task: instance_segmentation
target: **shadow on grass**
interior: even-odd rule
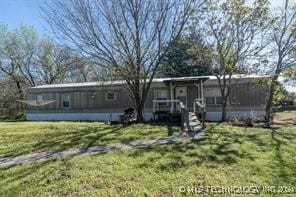
[[[241,160],[246,163],[252,162],[257,158],[252,153],[253,149],[265,151],[275,150],[275,159],[278,163],[280,179],[275,178],[275,184],[284,183],[294,179],[285,172],[285,168],[289,167],[282,156],[282,146],[295,135],[295,133],[279,132],[276,128],[256,130],[255,128],[246,128],[226,127],[222,124],[212,124],[205,130],[205,136],[201,139],[167,145],[149,147],[136,149],[128,152],[126,156],[137,158],[143,160],[134,166],[145,170],[151,168],[164,172],[174,173],[176,171],[193,166],[206,166],[206,169],[214,168],[220,166],[229,166],[237,164]],[[48,184],[58,178],[62,180],[71,178],[68,172],[74,164],[67,161],[72,158],[70,158],[47,161],[19,168],[14,166],[2,168],[0,177],[3,177],[2,187],[9,186],[3,191],[13,189],[17,187],[16,183],[20,180],[28,180],[31,175],[42,172],[42,176],[38,176],[37,181],[40,184]],[[99,134],[86,140],[85,145],[90,146],[105,135],[119,131],[122,127],[115,127],[104,134]],[[80,138],[84,136],[83,132],[100,133],[102,128],[98,128],[92,131],[82,130],[81,134],[74,137],[69,137],[69,144],[79,143]],[[251,149],[241,151],[240,146],[247,143],[250,144]],[[49,165],[55,161],[63,163],[60,165]],[[58,173],[58,177],[50,176],[52,172]],[[12,168],[13,175],[9,173]],[[274,162],[272,157],[270,162]],[[50,143],[44,146],[50,146]],[[4,177],[10,177],[4,179]],[[169,136],[169,128],[168,133]]]
[[[48,129],[54,131],[54,132],[45,133],[45,135],[39,137],[40,134],[36,135],[32,135],[32,138],[36,138],[37,143],[36,141],[31,144],[21,143],[11,149],[4,154],[0,156],[1,157],[13,157],[31,153],[34,153],[46,151],[61,151],[73,148],[82,148],[86,149],[98,145],[103,145],[111,143],[124,143],[136,140],[147,139],[151,139],[150,134],[153,138],[157,138],[157,135],[160,137],[171,136],[181,132],[174,124],[169,124],[161,122],[151,122],[153,123],[142,124],[138,129],[137,125],[132,124],[130,125],[120,125],[122,124],[111,125],[111,126],[102,124],[95,126],[85,126],[82,128],[70,128],[71,130],[67,132],[58,132],[61,128],[55,125],[49,125],[45,128],[41,127],[41,129]],[[149,128],[157,127],[159,126],[163,127],[163,131],[159,131],[156,129],[150,132]],[[155,131],[157,134],[153,134]],[[149,129],[146,131],[142,130]]]
[[[54,196],[65,196],[66,190],[62,189],[61,188],[58,192],[56,188],[56,182],[69,180],[73,178],[71,174],[71,168],[76,167],[74,163],[70,161],[72,157],[64,159],[49,160],[26,165],[17,165],[6,167],[0,167],[0,175],[1,179],[0,184],[0,196],[7,196],[8,193],[10,197],[11,196],[36,196],[41,191],[37,189],[42,188],[46,190],[41,193],[50,193]],[[55,163],[58,162],[58,164]]]
[[[36,143],[29,146],[27,145],[19,146],[2,156],[1,157],[15,156],[19,156],[24,154],[40,152],[47,151],[60,151],[72,148],[78,148],[79,146],[87,148],[105,136],[118,131],[122,129],[122,127],[118,126],[110,128],[103,126],[99,126],[97,127],[89,127],[81,129],[73,129],[73,131],[65,133],[61,133],[55,132],[51,134],[46,134],[46,137],[44,137]]]
[[[270,140],[261,138],[260,135],[268,136],[266,130],[256,132],[256,129],[250,131],[248,128],[238,128],[241,129],[238,133],[235,127],[224,127],[223,124],[212,124],[206,129],[204,138],[196,140],[192,140],[189,142],[177,143],[169,145],[153,147],[143,148],[135,150],[128,155],[132,157],[141,157],[147,153],[151,152],[155,152],[157,156],[154,156],[143,161],[143,164],[139,165],[139,167],[144,168],[149,167],[149,165],[158,165],[159,170],[163,171],[173,171],[191,166],[193,164],[197,166],[205,165],[209,167],[214,167],[218,165],[230,165],[235,164],[240,160],[246,160],[246,162],[251,162],[255,160],[256,156],[252,154],[252,150],[239,148],[246,142],[252,144],[256,150],[264,152],[268,149],[270,149]],[[161,160],[162,158],[167,158],[161,163],[155,161]]]
[[[279,139],[279,137],[290,140],[292,138],[287,137],[279,132],[278,133],[278,129],[272,127],[271,130],[271,135],[270,133],[273,142],[273,146],[275,153],[275,159],[278,164],[278,178],[282,180],[286,180],[288,179],[290,175],[286,173],[286,170],[284,169],[289,168],[289,167],[284,160],[282,156],[283,153],[281,149],[282,149],[281,147],[286,144],[285,142]],[[278,179],[276,179],[278,180],[274,183],[278,186],[280,183]]]
[[[7,167],[0,167],[1,172],[0,177],[4,178],[0,181],[2,189],[6,186],[4,190],[0,191],[0,192],[17,189],[17,185],[22,184],[21,181],[29,181],[35,173],[37,175],[33,180],[37,179],[39,185],[45,184],[50,184],[52,178],[60,178],[61,180],[70,178],[68,172],[71,167],[72,163],[68,162],[75,154],[63,159],[56,159],[37,162],[33,164],[19,165],[14,165]],[[95,146],[97,142],[101,142],[107,144],[115,139],[119,136],[125,134],[125,129],[134,128],[136,125],[121,126],[123,125],[115,125],[109,126],[105,125],[101,125],[96,127],[89,127],[75,130],[75,131],[64,134],[53,133],[53,139],[48,134],[46,139],[40,141],[33,146],[32,145],[32,150],[39,151],[50,149],[55,146],[55,151],[63,150],[75,147],[79,144],[86,150],[90,147]],[[171,136],[181,131],[173,127],[176,125],[160,123],[151,123],[150,126],[164,126],[164,133],[163,137],[167,135]],[[6,154],[20,155],[29,150],[24,148],[24,150],[18,150],[16,154],[14,150]],[[138,133],[135,137],[140,138],[146,133]],[[55,162],[63,163],[60,165],[50,165]],[[49,126],[53,129],[57,128],[54,126]],[[52,172],[54,172],[55,176],[51,176]],[[107,153],[99,153],[103,155]],[[108,137],[111,135],[112,133],[112,137]]]

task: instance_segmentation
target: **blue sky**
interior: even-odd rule
[[[18,26],[22,24],[26,24],[34,26],[38,33],[42,35],[50,35],[50,31],[48,26],[43,17],[42,19],[40,8],[46,1],[51,1],[49,0],[0,0],[0,24],[7,24],[9,29],[14,29],[18,27]],[[272,7],[276,7],[282,4],[284,4],[284,0],[270,0]],[[290,91],[295,91],[296,93],[296,88],[294,87],[287,87]],[[290,0],[291,3],[294,0]]]
[[[47,1],[51,1],[49,0],[0,0],[0,23],[3,24],[7,24],[10,29],[13,29],[17,27],[21,24],[26,24],[34,26],[40,34],[49,34],[49,29],[47,24],[43,18],[41,16],[40,6]],[[271,0],[271,4],[274,6],[279,5],[285,0]]]
[[[0,24],[7,24],[9,28],[9,29],[13,29],[17,27],[22,24],[26,24],[34,26],[38,33],[43,34],[49,34],[48,27],[48,26],[45,21],[41,16],[40,6],[45,2],[47,1],[45,0],[0,0]]]

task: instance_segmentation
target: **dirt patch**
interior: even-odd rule
[[[296,111],[286,111],[284,112],[279,112],[274,115],[274,117],[273,122],[277,124],[281,124],[296,125]]]

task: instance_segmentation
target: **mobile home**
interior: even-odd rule
[[[118,120],[125,109],[134,107],[132,100],[127,89],[124,81],[107,81],[103,82],[93,82],[45,85],[29,88],[26,101],[27,105],[26,114],[27,120],[91,120],[95,121]],[[217,121],[221,119],[221,108],[222,100],[217,78],[214,76],[199,76],[195,77],[165,78],[154,79],[148,94],[144,110],[144,115],[146,120],[153,120],[158,118],[160,112],[174,113],[180,111],[182,107],[189,111],[194,111],[197,103],[201,104],[205,109],[205,119],[211,121]],[[257,80],[266,77],[255,75],[234,75],[232,81],[231,90],[228,103],[227,112],[228,119],[237,118],[244,118],[249,117],[253,119],[264,120],[264,109],[267,91],[266,87],[258,85]]]

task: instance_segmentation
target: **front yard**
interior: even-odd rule
[[[123,126],[119,124],[110,126],[99,122],[0,122],[0,157],[15,156],[24,154],[48,151],[57,151],[66,150],[72,148],[87,148],[93,146],[121,142],[125,142],[137,140],[146,140],[180,134],[180,129],[174,125],[161,123],[145,124],[138,124]]]
[[[37,163],[20,165],[0,168],[0,196],[7,196],[42,196],[46,195],[55,196],[73,195],[78,196],[106,196],[123,195],[139,196],[147,195],[166,196],[186,194],[192,194],[186,188],[202,186],[285,186],[296,191],[296,126],[274,125],[272,129],[232,127],[227,124],[208,124],[204,138],[180,143],[130,150],[123,150],[102,154],[87,156],[80,156]],[[47,150],[62,150],[77,147],[86,147],[114,142],[129,141],[137,139],[149,139],[164,136],[179,134],[177,128],[172,126],[143,124],[126,127],[104,125],[100,123],[93,123],[63,122],[59,123],[39,122],[25,123],[0,123],[0,152],[1,156],[16,155]]]

